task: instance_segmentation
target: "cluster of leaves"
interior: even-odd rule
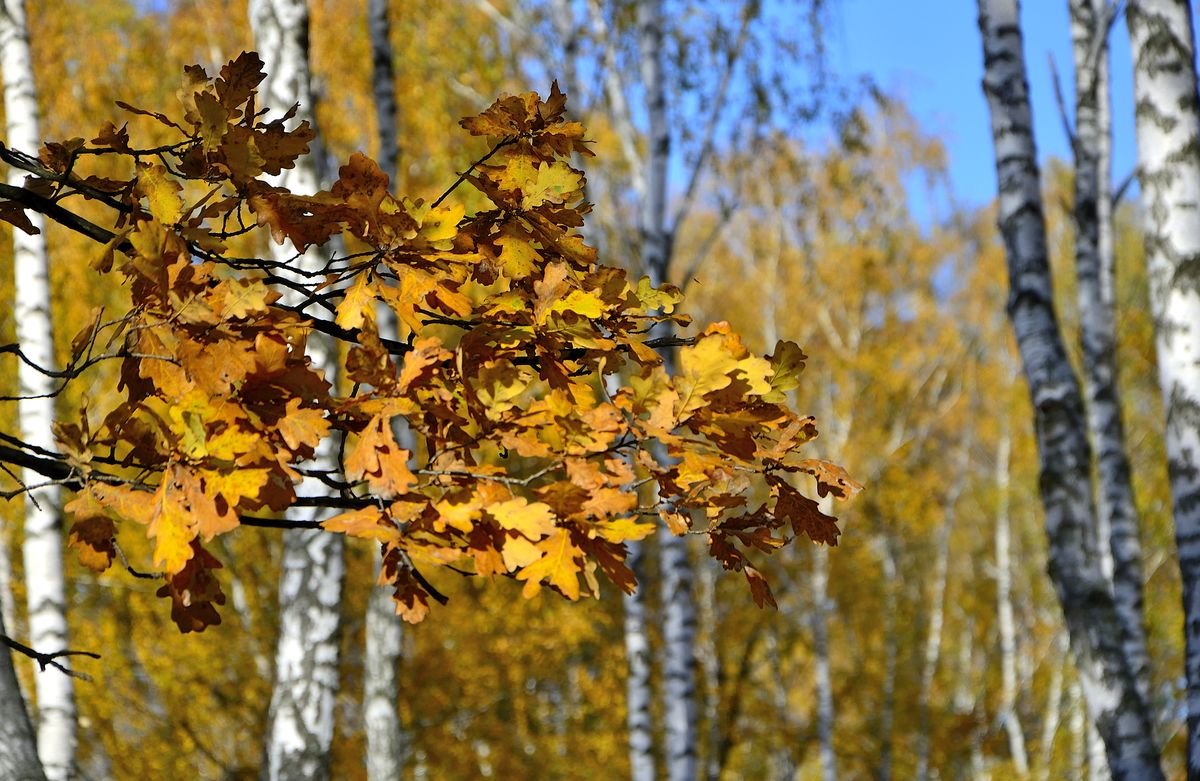
[[[304,121],[289,129],[290,114],[268,122],[255,103],[263,62],[248,52],[210,78],[200,67],[187,68],[176,116],[121,106],[152,117],[179,136],[174,144],[143,150],[131,145],[126,127],[105,126],[96,138],[46,145],[26,189],[37,197],[3,205],[0,215],[20,226],[22,210],[80,195],[110,206],[116,214],[111,231],[45,207],[46,214],[106,242],[93,265],[99,273],[121,273],[131,296],[131,311],[107,322],[99,311],[73,341],[75,370],[108,355],[119,358],[123,402],[104,414],[57,426],[58,441],[79,493],[66,509],[74,519],[70,540],[85,565],[103,571],[115,558],[118,527],[131,521],[146,528],[176,623],[186,633],[217,623],[224,596],[213,571],[221,565],[204,545],[244,524],[287,525],[277,515],[306,506],[342,511],[320,524],[327,530],[378,541],[399,614],[413,623],[424,618],[436,593],[420,570],[440,566],[475,575],[503,574],[523,582],[527,598],[546,586],[571,599],[599,592],[597,570],[627,593],[636,587],[624,543],[647,537],[660,517],[674,534],[705,534],[712,557],[746,576],[757,604],[774,603],[767,582],[745,557],[748,550],[773,551],[797,536],[836,545],[838,525],[792,485],[788,475],[811,474],[821,496],[850,497],[859,487],[838,467],[800,454],[817,429],[786,404],[806,360],[798,346],[782,340],[768,357],[753,356],[726,323],[713,324],[691,338],[654,338],[656,326],[688,326],[679,291],[601,264],[582,237],[585,179],[568,158],[589,153],[581,124],[565,119],[563,94],[506,96],[461,125],[492,149],[433,204],[393,197],[387,176],[367,156],[353,155],[329,191],[300,195],[267,182],[306,153],[314,132]],[[347,249],[314,274],[230,251],[260,232],[301,252],[339,240]],[[344,389],[314,368],[306,350],[311,339],[339,345]],[[463,206],[443,202],[465,181],[482,193],[490,207],[467,215]],[[128,179],[84,175],[89,159],[128,160]],[[328,441],[337,442],[338,470],[313,469],[313,454]],[[399,333],[379,333],[379,307],[394,311]],[[678,348],[678,375],[666,373],[660,352]],[[320,482],[326,495],[297,497],[298,484]]]

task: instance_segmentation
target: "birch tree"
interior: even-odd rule
[[[390,589],[377,584],[370,592],[366,614],[363,707],[363,718],[366,735],[366,767],[369,781],[388,781],[401,777],[406,760],[407,742],[398,713],[399,682],[403,632]],[[371,51],[371,83],[376,115],[379,167],[397,183],[398,138],[397,133],[394,57],[387,0],[368,0],[367,22]],[[397,338],[397,324],[392,310],[382,303],[377,306],[380,331],[385,337]],[[397,440],[402,447],[412,450],[411,438],[405,426],[395,425]]]
[[[1133,55],[1136,132],[1151,308],[1154,315],[1160,387],[1166,416],[1165,437],[1178,551],[1183,588],[1187,717],[1187,762],[1189,779],[1200,777],[1200,208],[1200,156],[1200,110],[1198,106],[1191,7],[1185,0],[1137,0],[1128,4],[1127,21]]]
[[[338,658],[341,621],[340,603],[344,575],[343,538],[317,529],[296,529],[285,532],[280,589],[280,626],[262,776],[266,779],[323,779],[329,776],[329,752],[334,730],[334,702],[339,686]],[[264,104],[277,112],[298,104],[292,123],[308,122],[315,127],[314,97],[309,66],[309,11],[307,0],[250,0],[249,13],[256,47],[265,54],[267,78],[261,88]],[[318,134],[311,154],[280,174],[275,183],[302,195],[320,191],[322,156]],[[329,256],[315,248],[299,255],[289,243],[272,246],[273,258],[287,264],[295,263],[300,273],[324,269]],[[336,381],[336,349],[317,333],[308,340],[308,353],[314,366],[324,370],[327,381]],[[326,438],[316,452],[316,468],[337,470],[336,442]],[[307,491],[326,492],[319,484],[303,486]],[[305,296],[293,296],[292,305],[305,304]]]
[[[1076,271],[1084,388],[1089,431],[1097,465],[1096,507],[1102,569],[1112,580],[1114,598],[1123,633],[1124,651],[1144,700],[1149,701],[1149,664],[1143,616],[1143,581],[1138,513],[1134,498],[1117,382],[1114,290],[1115,280],[1109,151],[1108,31],[1115,9],[1105,0],[1071,0],[1069,4],[1075,79],[1075,124],[1070,138],[1075,160],[1073,215]]]
[[[53,452],[54,382],[48,373],[55,368],[50,306],[49,266],[42,218],[34,216],[35,236],[19,230],[13,230],[14,282],[14,316],[18,342],[26,359],[18,364],[18,418],[22,440]],[[31,489],[25,496],[23,553],[30,641],[39,650],[67,648],[66,596],[58,487],[29,470],[22,471],[22,482]],[[8,146],[31,153],[41,146],[37,97],[23,0],[5,0],[0,5],[0,68],[3,74]],[[72,677],[43,669],[35,674],[36,714],[38,753],[49,779],[57,781],[68,778],[73,771],[76,743],[76,710]],[[25,173],[11,168],[7,180],[16,187],[23,184]]]
[[[12,656],[8,647],[0,642],[0,778],[24,781],[42,781],[46,778],[37,753],[37,744],[12,663]],[[4,635],[6,627],[0,618],[0,636]],[[63,674],[56,670],[51,670],[50,674]]]
[[[1011,287],[1009,312],[1033,406],[1041,472],[1040,486],[1049,546],[1049,573],[1066,619],[1076,668],[1089,710],[1105,742],[1114,778],[1162,778],[1149,709],[1137,689],[1135,676],[1123,649],[1123,629],[1101,561],[1096,537],[1096,516],[1091,487],[1091,454],[1080,387],[1067,359],[1054,310],[1038,169],[1016,0],[978,0],[979,22],[983,42],[984,92],[990,111],[999,187],[999,223],[1005,246]]]

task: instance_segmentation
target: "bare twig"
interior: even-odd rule
[[[95,659],[102,658],[99,654],[88,651],[70,650],[66,649],[54,652],[40,652],[15,640],[4,634],[0,634],[0,640],[11,649],[32,659],[38,663],[40,670],[44,672],[49,667],[54,667],[68,676],[91,682],[92,678],[88,674],[72,670],[57,661],[57,659],[72,656],[84,656]]]

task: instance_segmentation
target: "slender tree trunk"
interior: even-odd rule
[[[982,740],[986,727],[985,720],[976,712],[980,707],[978,691],[980,685],[976,675],[974,633],[973,621],[968,616],[964,616],[958,644],[957,677],[952,703],[955,713],[962,720],[970,719],[974,725],[970,730],[967,742],[970,747],[965,762],[960,762],[956,778],[980,779],[985,776],[982,749]]]
[[[366,736],[366,768],[369,781],[389,781],[400,778],[407,760],[409,739],[401,724],[398,707],[403,625],[397,614],[390,589],[377,584],[370,592],[365,619],[365,641],[363,719]],[[391,177],[393,191],[398,187],[398,141],[393,48],[391,44],[388,0],[368,0],[367,22],[372,54],[372,88],[378,132],[378,164]],[[393,309],[381,304],[376,313],[381,335],[397,339],[397,322]],[[398,443],[414,453],[412,434],[406,425],[394,425]],[[376,562],[377,574],[381,562]]]
[[[884,601],[885,616],[883,616],[885,644],[884,655],[884,676],[878,725],[878,738],[880,747],[875,776],[878,781],[891,781],[893,769],[893,746],[895,718],[895,708],[899,646],[897,621],[898,601],[897,596],[898,582],[896,561],[892,541],[885,536],[880,540],[883,575]]]
[[[1189,778],[1200,778],[1200,207],[1200,111],[1198,107],[1191,9],[1186,0],[1131,0],[1126,11],[1133,57],[1137,141],[1151,307],[1155,318],[1159,379],[1167,420],[1165,437],[1183,590]]]
[[[1087,777],[1088,781],[1108,781],[1111,777],[1107,764],[1103,742],[1099,735],[1094,723],[1089,720],[1087,724],[1086,733],[1088,770]]]
[[[624,597],[624,640],[628,668],[627,679],[627,720],[631,773],[632,781],[653,781],[657,778],[653,749],[651,661],[646,615],[644,547],[640,542],[628,543],[629,552],[626,563],[637,579],[639,587],[634,593]]]
[[[1132,669],[1124,654],[1123,629],[1098,553],[1090,471],[1091,455],[1079,386],[1068,361],[1054,311],[1036,152],[1033,138],[1017,0],[978,0],[984,55],[984,91],[991,115],[999,185],[999,222],[1006,249],[1011,289],[1009,311],[1032,400],[1041,471],[1040,486],[1049,546],[1049,572],[1066,619],[1079,677],[1089,709],[1104,739],[1115,779],[1159,779],[1162,775],[1149,712],[1137,689]]]
[[[343,536],[313,529],[285,531],[280,592],[280,626],[276,659],[275,682],[271,700],[262,778],[304,781],[329,778],[329,753],[334,727],[334,700],[339,687],[338,664],[341,621],[340,604],[344,577]],[[262,90],[262,104],[278,112],[298,102],[300,106],[293,122],[308,120],[315,128],[314,99],[309,68],[309,10],[305,0],[250,0],[249,11],[256,47],[264,56],[268,75]],[[310,156],[298,160],[295,168],[283,173],[276,182],[298,193],[316,193],[321,186],[323,155],[318,136]],[[323,369],[327,381],[336,382],[336,354],[329,342],[312,333],[308,341],[308,354],[314,365]],[[320,445],[315,457],[316,469],[337,469],[336,445],[331,437]],[[323,267],[328,257],[322,250],[311,250],[298,258],[301,268],[311,271]],[[294,248],[290,244],[271,247],[276,259],[295,258]],[[312,492],[325,490],[317,485],[304,485],[300,490]]]
[[[721,617],[718,609],[717,588],[718,569],[715,562],[707,560],[700,563],[697,571],[700,630],[697,651],[699,665],[704,674],[703,706],[706,731],[705,749],[702,777],[708,781],[718,781],[721,767],[718,752],[722,731],[721,692],[721,660],[719,640]]]
[[[11,651],[6,645],[0,644],[0,779],[16,781],[43,781],[46,777],[39,761],[35,737],[13,667]],[[0,620],[0,636],[6,632],[5,625]]]
[[[1046,704],[1043,712],[1041,742],[1036,778],[1040,781],[1049,781],[1053,756],[1053,748],[1060,724],[1064,689],[1065,669],[1069,663],[1069,642],[1064,634],[1058,642],[1062,659],[1055,665],[1047,692]]]
[[[31,470],[23,470],[22,481],[32,489],[25,497],[23,552],[30,644],[42,652],[67,649],[66,595],[59,493],[56,486],[35,487],[44,480]],[[44,232],[35,236],[13,229],[14,280],[14,318],[17,340],[28,360],[47,371],[55,368],[50,307],[49,265]],[[36,92],[23,0],[1,0],[0,5],[0,68],[3,72],[7,140],[11,147],[35,154],[41,145]],[[74,768],[76,741],[76,714],[73,679],[54,669],[35,672],[37,715],[38,753],[49,781],[69,778]],[[19,402],[17,412],[21,438],[31,445],[51,450],[55,447],[51,426],[54,416],[53,379],[24,362],[18,362]],[[9,184],[23,185],[24,174],[14,169],[9,172]],[[44,228],[40,214],[28,215],[39,231]]]
[[[1068,695],[1070,702],[1070,716],[1068,722],[1068,730],[1070,738],[1068,767],[1072,778],[1083,779],[1085,776],[1086,754],[1087,709],[1082,696],[1079,681],[1075,678],[1068,687]]]
[[[1000,642],[1001,681],[999,720],[1004,727],[1014,768],[1022,776],[1027,775],[1029,770],[1024,734],[1016,709],[1017,682],[1016,677],[1016,638],[1012,598],[1010,543],[1010,471],[1009,466],[1011,441],[1007,427],[1001,434],[996,454],[995,481],[998,498],[994,538],[997,605],[997,623]]]
[[[671,781],[694,781],[698,772],[698,708],[696,698],[695,667],[696,603],[692,592],[693,572],[686,538],[662,533],[659,543],[663,625],[663,708],[665,727],[665,757],[667,777]],[[647,0],[636,5],[636,18],[642,82],[645,91],[648,131],[645,171],[646,189],[641,206],[641,263],[652,283],[658,285],[666,282],[674,238],[667,219],[667,190],[671,138],[667,115],[665,74],[663,69],[664,39],[663,9],[660,0]],[[664,365],[668,372],[674,371],[674,357],[669,355]]]
[[[1111,209],[1108,178],[1108,163],[1107,0],[1069,0],[1076,80],[1074,155],[1075,159],[1074,211],[1077,282],[1088,425],[1097,460],[1097,525],[1101,562],[1113,583],[1114,600],[1122,627],[1124,651],[1143,699],[1149,702],[1149,662],[1143,618],[1143,580],[1138,518],[1126,449],[1117,384]]]
[[[834,781],[838,778],[836,755],[834,748],[834,724],[835,716],[830,662],[828,625],[831,608],[828,593],[828,549],[823,546],[815,546],[812,552],[812,571],[810,577],[810,586],[813,607],[810,621],[813,640],[814,671],[816,694],[817,728],[822,781]],[[821,512],[831,514],[831,500],[827,496],[822,502]]]
[[[930,756],[932,745],[932,707],[933,687],[941,654],[943,630],[945,619],[945,597],[949,570],[950,542],[956,517],[957,503],[966,484],[970,448],[964,444],[952,487],[947,494],[943,506],[943,521],[938,533],[932,592],[930,596],[930,613],[923,652],[918,695],[918,713],[917,756],[914,777],[919,781],[926,781],[929,777]]]

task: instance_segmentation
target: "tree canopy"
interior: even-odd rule
[[[652,534],[660,517],[673,534],[700,534],[722,567],[744,573],[757,605],[775,604],[769,586],[749,555],[772,552],[799,537],[836,545],[838,524],[793,484],[794,476],[812,476],[819,496],[850,497],[860,488],[840,467],[805,454],[817,423],[788,406],[807,358],[796,344],[781,339],[769,356],[754,355],[726,322],[713,323],[689,336],[659,336],[660,325],[690,326],[680,291],[602,264],[584,236],[586,178],[571,162],[590,155],[584,127],[566,117],[566,97],[553,84],[547,97],[508,94],[460,125],[489,147],[431,204],[392,195],[388,176],[366,155],[353,154],[327,192],[298,195],[268,181],[309,151],[312,129],[285,116],[268,121],[254,89],[264,78],[260,57],[244,52],[211,77],[200,66],[187,67],[177,106],[162,112],[118,104],[161,124],[169,140],[148,147],[132,139],[127,125],[107,121],[94,138],[47,143],[37,156],[5,148],[0,157],[29,173],[24,188],[3,185],[0,218],[29,231],[28,209],[88,237],[97,245],[89,273],[119,275],[129,300],[124,312],[97,309],[76,335],[60,383],[114,384],[124,400],[106,407],[84,402],[79,418],[55,425],[60,454],[34,450],[5,433],[0,458],[76,490],[69,543],[85,565],[100,572],[113,564],[131,523],[154,542],[150,559],[181,632],[199,631],[220,621],[219,560],[206,545],[241,526],[286,528],[307,525],[378,541],[400,616],[417,623],[442,596],[426,575],[432,569],[516,578],[530,597],[546,586],[570,599],[600,592],[599,573],[627,593],[636,587],[623,544]],[[317,273],[260,257],[268,239],[302,252],[321,244],[338,248]],[[304,349],[311,338],[333,340],[345,378],[334,383],[313,368]],[[325,437],[338,441],[339,470],[316,470],[307,463]],[[379,302],[396,313],[400,338],[381,337],[376,321]],[[101,205],[108,216],[102,225],[74,208],[83,200]],[[337,510],[322,522],[290,517],[301,507]],[[416,434],[416,453],[397,444],[397,424]],[[678,375],[664,372],[661,354],[678,349]]]

